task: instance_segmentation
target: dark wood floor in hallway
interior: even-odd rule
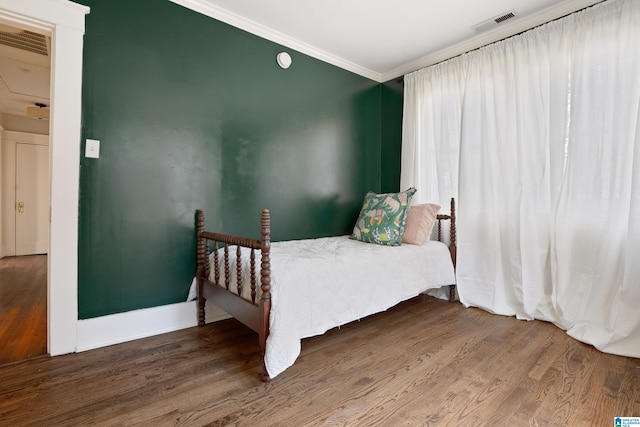
[[[266,385],[257,380],[259,369],[257,335],[233,319],[77,354],[39,358],[0,368],[0,425],[84,426],[89,425],[144,426],[323,426],[345,425],[366,426],[612,426],[614,416],[640,416],[640,360],[606,354],[572,339],[554,325],[538,321],[524,322],[428,297],[418,297],[381,313],[303,341],[302,353],[296,364]]]
[[[47,325],[46,321],[47,307],[47,255],[32,255],[30,256],[6,257],[0,260],[0,365],[27,359],[46,354],[47,336]]]

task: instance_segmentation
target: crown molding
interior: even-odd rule
[[[377,72],[315,47],[306,43],[215,5],[205,0],[169,0],[172,2],[194,11],[226,23],[242,30],[310,56],[380,83],[385,82],[454,57],[525,31],[553,20],[599,3],[605,0],[565,0],[531,15],[518,18],[507,24],[501,25],[491,30],[399,66],[387,72]]]
[[[273,42],[295,50],[312,57],[367,78],[382,83],[381,74],[366,68],[308,44],[304,42],[277,31],[222,8],[204,0],[169,0],[172,2],[186,8],[218,20],[255,35]]]
[[[551,6],[536,13],[515,20],[508,24],[501,25],[492,30],[435,52],[403,65],[381,75],[381,81],[387,81],[438,63],[512,36],[559,18],[581,10],[599,3],[604,0],[567,0],[557,5]]]

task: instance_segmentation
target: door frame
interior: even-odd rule
[[[12,25],[51,36],[51,115],[49,124],[50,144],[50,190],[51,204],[50,247],[48,259],[47,290],[48,308],[48,351],[51,356],[77,351],[78,299],[78,224],[81,115],[82,57],[85,15],[89,13],[88,7],[65,0],[0,0],[0,21]]]

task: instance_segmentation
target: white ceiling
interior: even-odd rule
[[[170,0],[176,3],[293,49],[380,82],[386,81],[509,36],[597,3],[602,0],[439,0],[321,0]],[[515,12],[516,17],[481,33],[475,32],[472,27],[509,12]]]
[[[36,102],[49,106],[50,90],[50,44],[48,36],[46,42],[47,55],[32,52],[0,43],[0,112],[20,116],[27,116],[27,107],[35,107]],[[5,34],[19,33],[23,30],[0,23],[0,35]]]
[[[403,0],[396,2],[385,0],[170,0],[176,3],[290,48],[374,80],[383,82],[468,51],[594,4],[602,0],[450,0],[445,2],[432,0]],[[0,44],[0,112],[26,117],[27,107],[33,107],[37,103],[49,104],[50,80],[50,55],[45,56]],[[515,12],[516,17],[481,33],[474,32],[473,27],[508,12]],[[21,31],[0,23],[0,32]]]

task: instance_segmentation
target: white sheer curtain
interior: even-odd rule
[[[464,90],[465,73],[463,68],[454,63],[446,62],[431,68],[429,73],[419,72],[405,77],[404,117],[411,117],[416,124],[428,123],[428,126],[413,126],[405,120],[403,124],[403,141],[401,165],[401,188],[410,188],[415,182],[420,186],[420,191],[413,196],[413,203],[440,201],[442,207],[449,206],[448,200],[455,194],[458,183],[458,166],[462,97]],[[411,141],[410,146],[404,141]]]
[[[554,322],[576,338],[611,353],[640,357],[640,311],[635,308],[640,298],[640,0],[613,0],[449,61],[405,76],[405,96],[401,188],[416,186],[418,201],[435,201],[446,207],[449,196],[459,198],[458,291],[463,304],[525,319],[541,319]]]

